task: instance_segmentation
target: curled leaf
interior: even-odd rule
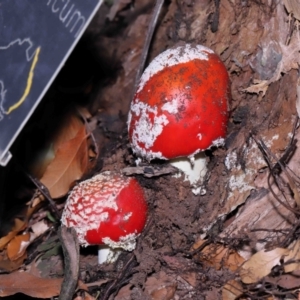
[[[11,240],[7,246],[7,255],[10,260],[16,260],[24,255],[25,252],[27,247],[30,243],[30,234],[28,233],[24,233],[26,234],[16,236]]]
[[[269,274],[274,266],[280,264],[280,260],[290,253],[288,249],[281,248],[277,248],[270,251],[266,251],[262,250],[256,253],[247,261],[243,265],[240,274],[242,281],[247,284],[254,283],[258,281]]]
[[[64,142],[59,145],[55,154],[55,157],[52,161],[48,166],[42,178],[41,177],[41,182],[49,189],[50,195],[54,198],[58,198],[63,196],[69,191],[70,187],[75,181],[80,179],[87,168],[88,162],[88,153],[86,129],[82,122],[75,136],[71,139]]]
[[[3,297],[13,295],[17,293],[22,293],[32,297],[41,298],[50,298],[59,295],[60,288],[62,280],[62,278],[43,278],[37,277],[25,272],[15,272],[10,274],[0,275],[0,297]]]
[[[14,226],[12,229],[8,234],[0,239],[0,250],[1,250],[17,235],[21,230],[25,229],[26,226],[25,222],[17,218],[16,217]]]

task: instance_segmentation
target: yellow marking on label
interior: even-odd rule
[[[38,47],[36,50],[31,67],[29,73],[25,90],[20,100],[16,103],[10,107],[6,113],[7,114],[11,113],[12,111],[16,109],[24,102],[30,91],[32,84],[34,74],[34,70],[38,61],[38,57],[40,52],[40,48],[42,47]]]

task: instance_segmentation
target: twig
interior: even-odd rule
[[[59,300],[72,300],[74,295],[78,280],[79,274],[79,245],[76,233],[74,228],[67,228],[66,226],[62,226],[58,232],[59,237],[62,244],[63,251],[64,255],[64,262],[65,266],[64,271],[64,279],[62,284],[60,293]]]
[[[134,261],[135,256],[134,252],[133,252],[121,271],[119,273],[115,279],[108,287],[105,292],[103,297],[100,299],[105,300],[109,299],[109,298],[111,294],[114,289],[118,290],[114,293],[117,293],[119,288],[123,285],[127,283],[128,281],[127,277],[125,277],[126,273],[126,272],[130,272],[132,268],[131,265]],[[140,243],[144,238],[147,234],[154,223],[153,216],[150,216],[145,228],[144,229],[142,233],[139,237],[137,243],[136,250],[137,252],[140,247]],[[132,276],[132,272],[128,274]]]
[[[145,64],[148,54],[149,48],[152,38],[157,22],[164,0],[157,0],[153,11],[146,36],[146,38],[142,52],[139,67],[136,76],[134,88],[132,95],[132,99],[133,97],[144,69]]]
[[[87,118],[84,114],[82,110],[83,109],[81,109],[77,107],[76,110],[77,112],[80,116],[84,122],[86,128],[87,134],[86,138],[87,137],[91,136],[92,143],[94,147],[94,151],[96,155],[96,158],[94,159],[97,159],[99,155],[99,148],[94,135],[93,132],[94,129],[91,127],[90,123]]]
[[[285,199],[285,195],[284,191],[281,187],[279,183],[279,175],[281,171],[278,173],[278,170],[273,171],[273,167],[269,159],[270,152],[269,152],[267,148],[261,140],[256,140],[253,135],[252,138],[254,139],[262,153],[268,165],[270,172],[267,181],[269,189],[273,196],[282,206],[296,214],[299,213],[291,207],[287,201],[288,204],[284,203],[275,193],[272,187],[271,178],[273,178],[275,183],[281,192]]]
[[[24,174],[29,178],[39,191],[48,201],[50,205],[50,207],[54,213],[55,214],[56,220],[60,220],[61,215],[54,201],[53,200],[47,187],[36,178],[31,175],[18,161],[18,160],[15,159],[13,160],[17,167],[21,169]]]
[[[205,247],[209,245],[212,241],[213,240],[209,239],[205,241],[204,242],[204,243],[194,250],[188,253],[187,254],[188,257],[192,257],[196,254],[202,251]]]
[[[273,168],[273,172],[277,172],[276,171],[280,173],[280,170],[284,169],[283,165],[287,164],[288,162],[291,158],[295,151],[297,147],[296,145],[297,141],[295,138],[295,135],[299,119],[298,115],[294,124],[292,133],[292,137],[284,153],[278,161]],[[271,154],[277,161],[277,158],[271,153]]]
[[[107,289],[102,299],[104,300],[108,299],[110,295],[113,288],[117,285],[118,281],[124,278],[126,272],[130,265],[133,261],[135,257],[134,253],[131,253],[129,260],[126,263],[122,270],[115,279],[110,285]]]
[[[291,207],[280,200],[275,193],[272,188],[271,178],[273,178],[275,183],[285,198],[286,198],[284,192],[283,188],[281,188],[279,181],[280,177],[279,176],[281,172],[284,172],[287,177],[288,182],[291,190],[293,194],[293,197],[298,207],[300,207],[300,196],[297,189],[296,185],[293,179],[287,171],[286,169],[286,165],[293,155],[297,147],[296,145],[297,141],[295,138],[295,134],[299,118],[297,117],[293,128],[293,132],[292,137],[284,153],[280,159],[277,159],[276,155],[270,152],[264,142],[260,139],[256,139],[255,135],[252,133],[252,137],[258,146],[264,157],[264,158],[268,165],[270,172],[268,178],[268,185],[270,190],[272,194],[283,206],[296,214],[299,214],[299,211],[295,210]],[[269,157],[272,157],[276,162],[273,167]]]
[[[28,173],[29,172],[24,171],[25,173],[28,177],[34,184],[41,193],[48,201],[50,205],[50,207],[54,213],[56,218],[56,220],[60,220],[60,212],[59,212],[55,203],[53,200],[47,187],[43,184],[37,179]]]

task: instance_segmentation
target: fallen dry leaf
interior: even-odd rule
[[[95,300],[97,299],[91,296],[91,295],[86,292],[84,292],[83,295],[78,296],[75,298],[73,299],[76,300]]]
[[[73,110],[65,115],[64,115],[63,119],[59,117],[59,123],[54,126],[58,126],[52,136],[48,138],[49,140],[47,145],[37,153],[36,157],[29,167],[31,173],[37,178],[41,178],[44,174],[48,165],[49,165],[51,161],[55,158],[55,154],[59,147],[66,142],[74,138],[79,130],[83,124],[81,120],[77,115],[77,112]],[[77,109],[81,111],[81,107]]]
[[[241,278],[244,283],[254,283],[266,276],[271,272],[272,268],[276,266],[281,264],[281,259],[284,266],[284,270],[286,273],[295,271],[300,270],[300,262],[299,264],[300,256],[300,241],[298,240],[292,243],[288,248],[278,248],[268,251],[262,250],[256,253],[247,261],[243,264],[242,269],[240,273]]]
[[[267,91],[268,87],[270,83],[266,80],[254,80],[254,84],[247,88],[243,90],[244,92],[260,94],[258,93],[262,92],[262,96],[264,96]]]
[[[40,180],[49,190],[50,194],[53,198],[58,198],[64,196],[69,190],[72,184],[75,181],[80,179],[87,168],[88,162],[88,155],[87,136],[85,127],[83,123],[73,122],[70,123],[70,127],[73,134],[75,126],[77,129],[76,135],[72,138],[68,140],[64,140],[61,136],[58,140],[62,142],[57,142],[55,157],[48,166],[43,176]],[[64,135],[69,135],[68,129],[64,130],[68,132]]]
[[[211,289],[205,292],[205,300],[211,300],[220,299],[219,296],[219,292],[217,288],[216,287],[212,287]]]
[[[23,263],[24,261],[27,257],[27,253],[24,253],[21,257],[13,261],[10,260],[6,257],[8,256],[1,256],[0,259],[0,270],[3,271],[8,272],[12,272],[19,269],[19,268]]]
[[[7,235],[0,238],[0,250],[4,249],[9,242],[13,239],[14,239],[17,234],[26,229],[29,220],[33,213],[39,208],[42,201],[44,200],[39,197],[37,197],[33,200],[26,204],[27,206],[27,210],[24,214],[24,220],[23,220],[16,218],[14,221],[14,225],[10,232]]]
[[[187,273],[182,273],[182,275],[181,275],[184,280],[193,287],[196,288],[198,283],[197,282],[197,272],[185,272]]]
[[[247,261],[243,265],[240,274],[242,281],[247,284],[254,283],[258,281],[269,274],[274,266],[279,265],[281,260],[284,256],[288,255],[289,251],[288,249],[280,248],[276,248],[276,249],[269,251],[262,250],[256,253]]]
[[[45,199],[43,195],[39,194],[37,196],[32,199],[32,200],[27,203],[26,202],[27,208],[25,219],[27,220],[31,219],[30,218],[33,214],[36,211],[40,208],[41,204],[44,200]]]
[[[169,300],[173,299],[176,290],[176,286],[174,284],[173,286],[169,286],[163,287],[152,292],[151,295],[151,299],[156,300]]]
[[[8,296],[13,295],[17,293],[22,293],[32,297],[41,298],[50,298],[59,295],[61,285],[63,278],[43,278],[37,277],[25,272],[15,272],[10,274],[0,275],[0,297]]]
[[[95,300],[97,299],[92,296],[87,292],[88,290],[88,286],[80,280],[79,279],[76,291],[81,290],[80,296],[79,294],[76,298],[73,299],[76,300]]]
[[[298,1],[294,0],[284,0],[283,2],[285,7],[289,14],[294,15],[292,16],[298,20],[300,20],[300,9]]]
[[[292,272],[292,273],[280,275],[279,277],[266,277],[266,282],[268,282],[272,284],[280,286],[281,288],[288,289],[295,289],[300,287],[300,270],[299,270]]]
[[[119,291],[117,295],[116,295],[114,299],[117,300],[130,300],[131,298],[132,289],[132,285],[130,284],[126,284],[128,285],[123,286]]]
[[[38,237],[46,231],[50,227],[43,221],[41,221],[34,224],[30,227],[31,231],[24,234],[18,235],[16,236],[8,243],[7,248],[7,255],[10,260],[16,260],[23,256],[28,246]]]
[[[300,270],[300,240],[297,240],[290,244],[288,248],[290,251],[284,258],[284,269],[286,273],[292,272],[293,271]]]
[[[145,285],[145,290],[151,297],[151,299],[156,300],[169,300],[173,299],[174,296],[177,288],[177,284],[172,277],[168,276],[165,272],[161,271],[159,273],[147,278]]]
[[[160,272],[149,277],[148,278],[144,286],[145,288],[145,293],[147,293],[151,299],[156,300],[169,300],[173,299],[177,288],[177,283],[175,277],[171,275],[167,275],[164,271],[160,271]],[[128,284],[120,289],[120,290],[114,299],[119,300],[128,300],[132,299],[131,292],[132,294],[132,285]]]
[[[222,299],[225,300],[234,300],[241,296],[243,292],[243,289],[242,284],[235,280],[229,280],[225,285],[222,290]]]
[[[84,124],[83,123],[79,117],[77,111],[73,111],[71,112],[65,116],[59,127],[59,129],[56,134],[53,138],[53,144],[54,152],[56,152],[61,146],[63,144],[68,141],[72,139],[77,135],[78,131],[82,128]],[[82,112],[81,108],[77,108]]]
[[[208,244],[199,254],[199,260],[206,265],[214,267],[216,270],[220,270],[222,267],[226,267],[232,271],[236,271],[242,264],[244,260],[237,252],[221,244]],[[199,240],[193,245],[193,249],[199,248],[206,240]]]
[[[15,221],[14,227],[12,229],[8,234],[0,239],[0,250],[1,250],[17,235],[21,230],[25,229],[26,225],[25,222],[17,218],[13,221]]]
[[[30,243],[30,233],[26,233],[21,235],[16,236],[8,243],[7,248],[7,255],[10,260],[16,260],[23,256],[25,252],[27,247]]]

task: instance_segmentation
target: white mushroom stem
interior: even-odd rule
[[[116,261],[121,251],[120,249],[114,249],[106,245],[99,245],[98,248],[98,264],[108,263],[112,263]]]
[[[207,172],[206,159],[205,153],[203,152],[199,152],[199,153],[195,155],[191,158],[192,157],[180,157],[175,159],[169,160],[169,163],[173,166],[177,168],[185,174],[185,180],[189,181],[191,185],[193,188],[192,192],[196,195],[205,193],[206,192],[201,189],[202,183],[203,185],[203,180]],[[177,174],[179,175],[174,175],[177,176],[182,174]]]
[[[112,240],[108,237],[106,237],[102,240],[104,244],[98,246],[98,262],[99,264],[106,263],[112,263],[116,261],[118,257],[122,250],[128,251],[132,251],[135,249],[136,243],[136,239],[138,235],[139,234],[133,233],[132,233],[125,236],[120,237],[118,242],[116,242]]]

